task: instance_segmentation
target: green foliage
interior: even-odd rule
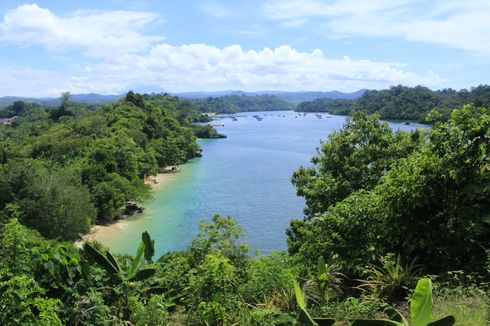
[[[342,297],[339,292],[334,298],[328,290],[337,286],[336,258],[326,263],[321,257],[302,289],[295,280],[299,267],[283,253],[274,253],[269,256],[251,257],[246,254],[236,255],[242,243],[238,242],[240,231],[233,219],[216,216],[211,224],[202,224],[201,233],[195,238],[193,250],[177,253],[168,253],[152,264],[154,243],[147,232],[142,234],[142,241],[134,256],[117,256],[95,244],[86,244],[80,252],[70,244],[46,240],[14,219],[5,225],[1,238],[0,255],[0,308],[0,321],[5,324],[6,316],[15,316],[13,324],[75,324],[111,325],[130,323],[138,325],[185,324],[196,325],[229,325],[233,324],[256,325],[333,325],[334,319],[314,316],[336,317],[337,321],[387,316],[393,320],[382,320],[383,325],[402,325],[403,318],[386,310],[386,305],[372,297]],[[412,297],[412,318],[426,320],[431,309],[431,283],[427,280],[420,282]],[[386,282],[401,279],[393,276],[403,275],[401,264],[389,256],[385,267],[390,274]],[[477,308],[470,307],[471,315],[478,314],[467,320],[484,320],[485,301],[480,301]],[[464,317],[469,315],[445,304],[443,311],[439,310],[433,316],[444,316],[444,311],[454,311]],[[429,325],[450,325],[451,316]],[[457,296],[459,302],[467,302],[476,295]],[[327,290],[326,301],[313,294]],[[366,325],[376,325],[376,320],[360,320]],[[484,292],[480,292],[479,300],[485,300]],[[84,259],[84,255],[95,264],[90,264]]]
[[[193,127],[196,137],[205,139],[208,138],[226,138],[226,136],[222,134],[219,134],[214,127],[209,124],[205,124],[207,125],[193,125]]]
[[[125,256],[117,258],[108,250],[103,253],[90,243],[85,243],[83,248],[84,252],[88,258],[106,271],[111,276],[110,281],[115,288],[116,294],[119,298],[117,303],[118,307],[116,308],[120,313],[121,317],[125,320],[129,319],[131,315],[131,307],[130,300],[132,296],[140,291],[139,282],[152,278],[156,272],[155,268],[147,266],[147,262],[152,260],[152,249],[153,243],[147,232],[143,233],[141,242],[134,257]],[[146,249],[146,244],[150,245],[150,249]],[[150,255],[145,258],[145,252]]]
[[[0,258],[1,266],[14,275],[23,274],[29,270],[31,254],[30,253],[31,246],[30,245],[30,240],[34,237],[33,232],[21,225],[16,219],[13,219],[4,226],[4,230],[1,239],[1,249]]]
[[[384,316],[384,311],[387,305],[377,300],[373,300],[373,298],[359,297],[350,296],[345,299],[337,303],[322,307],[323,314],[334,318],[338,321],[350,321],[363,318],[374,318]]]
[[[306,290],[309,294],[310,298],[322,305],[328,305],[331,301],[340,295],[342,290],[341,288],[344,275],[339,272],[339,267],[333,258],[330,263],[325,263],[323,256],[319,256],[316,273],[310,273],[308,282],[305,284]]]
[[[189,286],[189,296],[190,318],[193,323],[216,325],[225,325],[232,324],[239,320],[240,312],[243,308],[237,293],[237,288],[235,282],[237,275],[235,267],[231,264],[229,259],[222,256],[207,254],[193,272],[190,277]]]
[[[112,253],[108,249],[104,254],[94,247],[95,246],[87,242],[84,245],[84,251],[88,256],[108,273],[117,277],[122,282],[126,282],[143,280],[152,276],[155,274],[155,269],[146,267],[145,261],[150,263],[154,253],[153,247],[154,243],[146,231],[142,235],[142,241],[139,246],[135,255],[134,258],[117,260]]]
[[[351,194],[361,189],[370,190],[376,185],[379,179],[391,166],[397,159],[409,155],[417,145],[418,134],[409,135],[393,132],[387,123],[379,121],[376,115],[370,116],[363,112],[358,112],[348,118],[343,128],[339,131],[334,132],[329,135],[329,141],[323,143],[318,151],[318,155],[312,158],[313,166],[306,168],[302,167],[293,174],[292,181],[297,190],[299,196],[305,197],[307,205],[305,209],[305,215],[309,218],[325,212],[332,205],[341,201]]]
[[[292,261],[282,251],[268,256],[262,256],[256,259],[251,260],[247,268],[247,280],[240,288],[240,292],[245,300],[248,302],[262,303],[271,301],[277,306],[287,311],[290,304],[282,305],[278,298],[283,291],[288,291],[294,278],[295,272],[292,266]]]
[[[248,259],[248,254],[249,247],[240,241],[243,231],[241,227],[231,216],[223,217],[217,214],[212,217],[211,224],[201,220],[199,227],[199,232],[196,237],[192,240],[189,251],[192,266],[200,263],[206,255],[216,253],[230,260],[233,265],[238,268],[239,274],[245,269]]]
[[[169,304],[162,295],[151,295],[146,304],[142,302],[135,296],[131,297],[129,301],[130,309],[132,311],[131,316],[131,321],[136,325],[156,326],[163,325],[167,325],[168,312],[167,311]]]
[[[354,324],[375,325],[408,325],[402,316],[386,309],[385,300],[401,302],[416,273],[412,262],[416,257],[424,273],[436,273],[441,277],[450,269],[457,277],[456,291],[441,291],[435,296],[436,308],[432,308],[432,284],[427,278],[420,281],[410,299],[412,325],[450,325],[455,321],[449,316],[433,323],[432,318],[455,314],[461,322],[476,325],[487,319],[488,297],[484,287],[488,278],[490,187],[490,120],[486,109],[466,106],[451,113],[451,118],[445,121],[446,112],[439,111],[432,129],[395,133],[376,117],[357,112],[320,148],[312,166],[298,170],[292,178],[299,194],[307,199],[306,219],[292,221],[288,234],[289,254],[273,253],[267,256],[251,256],[247,245],[241,241],[242,229],[231,217],[213,216],[210,222],[201,222],[199,232],[186,251],[166,254],[153,263],[155,244],[146,231],[134,256],[116,255],[94,243],[87,243],[81,251],[71,244],[48,240],[29,227],[36,228],[43,236],[73,240],[87,230],[91,222],[114,218],[121,214],[128,202],[138,203],[149,194],[142,178],[167,165],[181,163],[198,153],[192,122],[206,120],[191,103],[165,94],[140,95],[130,92],[124,99],[96,110],[73,104],[67,95],[56,111],[19,103],[8,109],[20,115],[13,125],[0,130],[0,323],[8,325],[101,325],[124,324],[293,325],[297,312],[300,325],[332,325],[333,319],[311,317],[326,316],[349,322],[356,318],[385,318],[381,320],[357,320]],[[403,114],[423,114],[417,102],[426,100],[416,96]],[[487,103],[487,88],[471,90],[480,103]],[[360,287],[375,295],[360,295],[353,277],[366,276]],[[388,100],[380,114],[393,114],[393,103]],[[469,294],[467,282],[478,282],[480,288]],[[410,93],[402,88],[392,88],[403,97]],[[445,90],[446,95],[456,100],[460,94]],[[294,280],[303,276],[302,287]],[[447,289],[453,284],[441,283]],[[374,264],[382,256],[380,266]],[[426,91],[417,89],[423,97]]]
[[[229,96],[215,97],[210,97],[203,99],[196,99],[192,101],[199,111],[203,112],[226,113],[228,114],[233,113],[249,111],[263,111],[286,110],[293,110],[294,105],[283,100],[279,97],[271,95],[259,95],[255,96],[239,95],[227,95]]]
[[[139,203],[149,196],[149,188],[143,182],[144,177],[159,172],[163,167],[182,163],[199,154],[199,149],[191,122],[206,120],[190,103],[167,95],[144,96],[130,91],[125,98],[96,110],[71,102],[69,93],[64,93],[59,107],[49,109],[28,104],[16,103],[11,109],[21,114],[12,127],[0,129],[0,211],[10,204],[18,204],[20,213],[18,219],[25,224],[38,230],[45,236],[52,238],[61,237],[67,240],[72,240],[87,232],[91,223],[120,218],[128,203]]]
[[[298,324],[306,326],[323,326],[321,325],[329,326],[335,323],[335,319],[325,318],[312,318],[307,310],[307,298],[305,292],[301,288],[297,281],[293,279],[293,283],[296,300],[298,307],[299,311],[298,316]]]
[[[426,278],[423,278],[419,280],[410,300],[410,323],[399,314],[395,313],[393,320],[356,320],[351,324],[354,326],[370,326],[368,325],[377,326],[389,325],[396,326],[452,326],[455,322],[455,318],[452,316],[447,316],[434,321],[432,319],[432,283],[430,279]]]
[[[25,276],[19,276],[1,275],[0,282],[0,320],[3,325],[44,325],[48,326],[55,325],[62,325],[56,311],[60,303],[58,300],[45,298],[43,289],[39,287],[34,280]]]
[[[19,219],[25,224],[40,231],[44,236],[52,238],[60,237],[66,240],[76,239],[81,234],[86,233],[95,217],[95,213],[87,187],[81,185],[76,172],[69,168],[46,168],[42,162],[34,160],[13,160],[0,167],[0,191],[4,194],[0,198],[0,209],[7,207],[9,203],[17,205],[19,213]]]
[[[330,170],[320,173],[323,166],[340,167],[336,153],[350,158],[349,151],[342,153],[328,150],[317,159],[319,169],[309,168],[312,173],[297,172],[297,180],[293,180],[298,188],[298,193],[307,197],[307,215],[311,221],[292,221],[288,236],[289,252],[313,267],[319,256],[337,254],[340,258],[342,270],[354,277],[359,277],[362,271],[361,267],[374,262],[379,255],[398,252],[402,261],[411,261],[416,258],[425,272],[436,273],[446,270],[482,271],[486,269],[486,253],[490,231],[488,216],[490,209],[489,193],[490,173],[487,149],[490,145],[490,119],[484,109],[466,106],[453,112],[449,121],[436,123],[432,129],[409,134],[405,132],[381,152],[391,147],[401,154],[379,161],[363,160],[363,156],[347,165],[341,169],[337,179],[332,178]],[[355,131],[366,124],[363,119],[352,122],[358,126],[346,126],[342,132],[352,139],[356,135]],[[345,198],[339,195],[337,184],[347,184],[352,191],[345,191]],[[334,137],[325,144],[323,148],[333,148],[339,141]],[[354,174],[352,179],[346,179],[350,172],[360,170],[361,174]],[[366,148],[376,148],[377,141],[373,138],[373,145]],[[353,183],[357,180],[369,180],[363,184]],[[338,196],[326,195],[325,189]],[[327,187],[324,180],[328,180],[333,186]],[[363,145],[356,145],[354,153]],[[381,169],[373,170],[377,165]],[[379,159],[382,155],[374,155]]]
[[[295,318],[288,314],[282,313],[278,308],[274,307],[254,307],[251,311],[251,319],[250,324],[257,326],[292,326],[297,324]]]
[[[299,311],[298,318],[300,325],[311,326],[317,326],[317,324],[309,314],[307,310],[306,311],[307,301],[305,294],[296,280],[293,280],[293,284],[294,288],[295,296]]]
[[[444,121],[449,119],[451,110],[469,103],[473,103],[477,106],[490,107],[490,86],[483,85],[473,88],[469,91],[465,89],[458,91],[451,89],[446,89],[434,91],[422,86],[410,87],[398,85],[385,90],[368,90],[360,97],[356,99],[350,100],[339,99],[335,100],[329,99],[319,99],[300,103],[296,110],[304,112],[327,112],[333,114],[348,115],[358,110],[364,110],[371,114],[376,113],[383,119],[394,119],[432,123],[438,121]]]
[[[415,283],[419,267],[415,265],[415,261],[405,265],[402,264],[400,260],[400,256],[396,257],[392,254],[389,254],[379,258],[380,266],[372,265],[367,266],[364,272],[366,278],[361,281],[359,288],[366,292],[369,295],[374,295],[389,301],[390,302],[395,302],[405,298],[410,288],[412,288]]]
[[[73,322],[76,325],[101,325],[106,326],[113,325],[114,318],[111,314],[110,308],[105,305],[103,297],[101,293],[97,292],[93,289],[91,289],[85,294],[81,295],[75,303],[74,306],[69,308],[69,320]]]
[[[156,270],[155,277],[155,285],[162,289],[164,293],[173,296],[180,296],[185,292],[189,284],[189,277],[191,269],[188,258],[187,253],[167,253],[159,259],[155,266]]]
[[[432,317],[432,287],[430,279],[425,278],[418,281],[417,286],[410,300],[411,303],[410,308],[411,320],[414,325],[426,325],[431,321]]]

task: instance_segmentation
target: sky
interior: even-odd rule
[[[489,83],[490,63],[490,1],[468,0],[395,0],[285,0],[241,1],[187,0],[175,1],[83,0],[57,0],[30,2],[0,0],[0,96],[59,96],[64,90],[73,93],[121,94],[129,90],[144,92],[172,92],[239,90],[248,91],[355,91],[361,89],[381,89],[400,84],[410,86],[422,85],[434,89],[450,88],[461,89]]]

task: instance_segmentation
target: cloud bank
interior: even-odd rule
[[[346,38],[355,36],[374,37],[387,37],[400,38],[410,41],[438,44],[471,52],[481,55],[490,56],[490,27],[488,23],[490,15],[490,1],[480,0],[435,0],[431,1],[419,0],[368,0],[364,1],[346,0],[325,1],[315,0],[295,0],[283,1],[273,0],[265,3],[262,8],[263,15],[270,20],[277,21],[284,27],[306,27],[310,21],[311,27],[317,30],[322,21],[325,27],[323,32],[333,39]]]
[[[319,49],[304,53],[287,45],[271,48],[247,50],[236,44],[220,48],[204,44],[171,45],[163,42],[163,36],[143,34],[145,28],[159,18],[148,12],[106,11],[78,11],[66,16],[57,16],[47,9],[34,5],[23,5],[7,13],[0,23],[0,42],[25,46],[38,45],[53,53],[62,53],[66,51],[80,51],[86,60],[70,75],[54,71],[28,69],[24,67],[0,67],[1,74],[0,87],[6,95],[56,95],[65,90],[75,93],[97,92],[102,93],[118,93],[144,85],[153,86],[175,92],[199,90],[204,91],[239,89],[247,91],[262,90],[339,90],[350,91],[362,88],[382,88],[393,84],[416,85],[420,84],[432,87],[439,87],[445,81],[429,70],[423,74],[411,73],[404,64],[366,60],[352,60],[348,58],[331,58]],[[293,16],[289,14],[286,19],[302,18],[307,13]],[[279,12],[276,19],[283,19],[284,15]]]

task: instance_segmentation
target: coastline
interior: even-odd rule
[[[79,240],[75,241],[75,246],[81,248],[85,242],[90,241],[97,241],[101,238],[109,237],[112,233],[118,232],[129,227],[131,223],[141,217],[144,212],[142,213],[138,213],[131,216],[127,216],[117,220],[108,223],[103,225],[92,225],[88,233],[83,235]],[[165,173],[161,173],[144,178],[144,183],[151,187],[151,192],[155,192],[166,184],[170,181],[175,179],[178,173],[171,173],[167,172]]]

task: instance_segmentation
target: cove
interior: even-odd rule
[[[217,128],[219,132],[227,135],[227,139],[216,139],[198,140],[203,152],[203,157],[194,159],[181,166],[179,173],[170,175],[165,183],[154,192],[153,199],[145,203],[145,212],[122,223],[112,231],[96,234],[95,239],[118,253],[133,254],[140,241],[141,233],[147,230],[155,241],[156,257],[168,251],[186,249],[198,230],[198,224],[201,219],[209,219],[216,213],[223,215],[230,215],[241,224],[245,232],[245,241],[251,245],[253,249],[260,249],[264,254],[276,250],[286,249],[286,230],[292,218],[302,218],[302,211],[305,204],[303,198],[297,197],[295,190],[290,181],[293,172],[301,165],[308,165],[321,140],[325,141],[330,133],[341,128],[345,122],[346,117],[321,114],[320,118],[313,113],[306,114],[287,111],[238,113],[235,121],[228,117],[216,122],[225,125]],[[393,129],[409,130],[419,127],[427,127],[417,124],[407,125],[395,122],[388,122]],[[255,114],[263,120],[254,119]]]

